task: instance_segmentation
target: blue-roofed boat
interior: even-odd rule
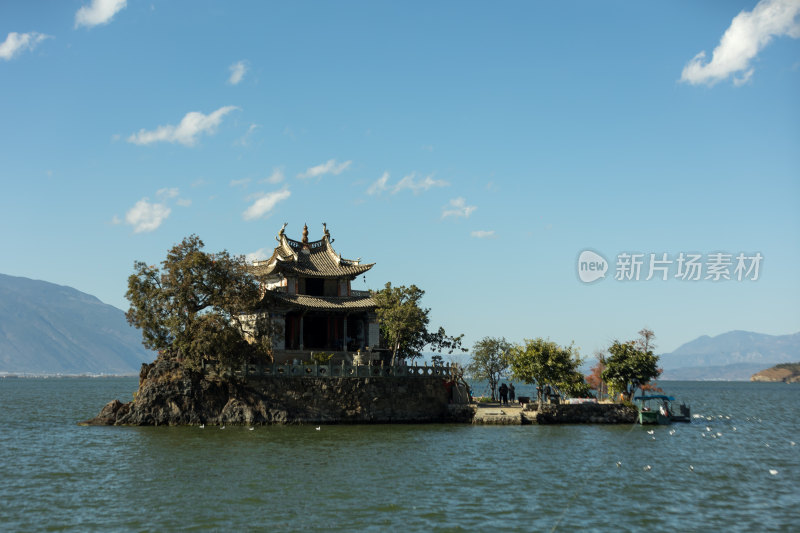
[[[642,395],[634,398],[634,402],[638,410],[638,420],[640,424],[650,424],[667,425],[673,422],[691,422],[690,408],[682,402],[676,410],[672,405],[676,398],[665,395]]]
[[[638,410],[638,422],[643,425],[650,424],[667,425],[672,423],[672,415],[670,406],[674,398],[666,395],[642,395],[634,398],[634,402]]]

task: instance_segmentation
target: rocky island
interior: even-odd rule
[[[475,412],[466,404],[453,403],[453,385],[449,367],[409,367],[392,373],[386,368],[363,365],[270,365],[229,374],[187,369],[165,357],[159,357],[155,362],[142,366],[139,385],[132,402],[124,403],[117,400],[108,403],[97,416],[84,422],[85,425],[257,425],[280,424],[387,423],[469,422]]]

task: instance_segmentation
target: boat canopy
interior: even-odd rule
[[[634,400],[644,401],[651,400],[660,400],[675,401],[675,398],[670,396],[662,395],[652,395],[650,396],[639,396],[634,398]]]

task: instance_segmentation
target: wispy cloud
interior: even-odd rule
[[[478,208],[475,206],[470,206],[466,205],[466,200],[462,196],[454,199],[450,200],[449,205],[443,208],[441,218],[454,217],[460,218],[459,217],[467,218]]]
[[[471,237],[481,239],[489,239],[497,237],[494,230],[477,230],[471,232],[470,235]]]
[[[367,195],[376,195],[381,193],[388,188],[387,183],[390,176],[388,172],[384,172],[382,176],[377,180],[371,184],[367,191]]]
[[[156,192],[156,196],[161,199],[165,200],[177,197],[179,194],[179,189],[174,187],[172,188],[164,188],[160,189]]]
[[[309,168],[304,172],[297,175],[298,178],[305,179],[317,177],[320,177],[326,174],[330,174],[337,175],[341,173],[351,165],[352,161],[350,160],[341,163],[337,163],[336,159],[331,159],[324,163],[310,168]]]
[[[794,38],[800,37],[800,23],[797,19],[800,12],[800,0],[762,0],[749,12],[743,11],[733,18],[730,26],[723,35],[718,46],[714,50],[710,61],[705,62],[706,54],[703,50],[687,63],[682,72],[681,81],[695,85],[702,84],[710,86],[731,76],[735,76],[733,80],[735,86],[739,86],[747,82],[753,74],[754,68],[749,65],[760,51],[771,42],[773,37],[786,36]]]
[[[255,131],[259,126],[256,124],[251,124],[248,128],[244,135],[235,142],[235,144],[246,147],[250,145],[250,138]]]
[[[92,0],[91,4],[82,6],[75,14],[75,27],[85,26],[90,28],[95,26],[109,23],[115,14],[126,7],[127,0]]]
[[[244,179],[232,180],[230,181],[229,185],[232,187],[245,187],[251,182],[251,178],[242,178]]]
[[[125,222],[129,225],[133,226],[134,233],[151,232],[158,228],[171,213],[171,209],[164,203],[152,203],[145,197],[138,201],[125,215]]]
[[[285,178],[284,173],[282,168],[277,167],[273,169],[272,174],[266,178],[265,178],[259,182],[262,183],[277,184],[283,182]]]
[[[235,63],[230,66],[229,69],[231,73],[229,78],[228,83],[232,85],[236,85],[240,83],[243,79],[248,69],[247,63],[243,60]]]
[[[434,187],[444,187],[450,184],[443,180],[437,180],[433,179],[433,175],[429,175],[424,178],[418,179],[415,172],[405,176],[393,185],[389,185],[390,176],[389,172],[384,172],[381,177],[370,185],[367,190],[367,195],[379,195],[388,190],[394,195],[405,190],[409,190],[416,194],[426,191]]]
[[[161,126],[151,131],[141,130],[137,133],[129,136],[127,141],[134,144],[143,145],[159,142],[179,143],[189,147],[197,143],[197,137],[204,133],[213,134],[225,115],[234,110],[239,109],[235,106],[225,106],[208,115],[198,112],[190,112],[185,115],[178,126],[171,125]]]
[[[280,190],[267,193],[258,193],[249,197],[254,200],[253,204],[248,207],[243,213],[244,220],[253,220],[261,218],[270,213],[278,203],[287,199],[291,196],[291,192],[286,187]]]
[[[410,190],[415,194],[426,191],[434,187],[444,187],[449,185],[447,181],[433,179],[433,175],[429,175],[421,179],[416,179],[416,173],[412,173],[402,178],[392,189],[392,194],[395,194],[404,190]]]
[[[41,42],[51,36],[35,32],[24,33],[10,32],[4,42],[0,44],[0,58],[7,61],[26,50],[32,50]]]

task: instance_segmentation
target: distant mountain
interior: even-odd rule
[[[681,346],[671,353],[660,355],[660,362],[664,369],[661,379],[670,380],[749,380],[752,374],[776,364],[800,360],[800,333],[776,336],[743,331],[732,331],[714,337],[702,336]]]
[[[152,362],[156,355],[141,346],[141,332],[129,326],[122,311],[76,289],[46,282],[0,274],[0,373],[67,374],[99,373],[108,374],[138,374],[142,362]]]

